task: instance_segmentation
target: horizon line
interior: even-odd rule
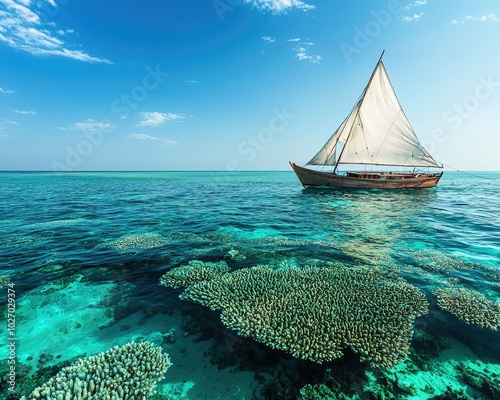
[[[181,172],[221,172],[230,173],[253,172],[293,172],[293,170],[287,170],[289,169],[281,170],[282,169],[270,170],[265,169],[259,170],[207,170],[161,170],[94,170],[81,170],[65,171],[43,170],[27,170],[14,169],[10,170],[0,170],[0,173],[32,173],[36,172],[41,173],[88,173],[95,172],[93,173],[112,172]],[[461,170],[452,169],[448,170],[445,170],[442,172],[500,172],[500,170]]]

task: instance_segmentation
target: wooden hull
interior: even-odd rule
[[[332,173],[316,171],[302,167],[290,162],[291,166],[304,187],[330,187],[360,189],[382,189],[431,188],[437,185],[443,173],[431,174],[394,174],[384,173],[366,174],[372,177],[368,179],[362,177],[354,176],[345,176]],[[352,174],[362,176],[364,174]]]

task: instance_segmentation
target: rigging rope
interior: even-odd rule
[[[468,172],[462,171],[451,166],[447,165],[443,163],[444,166],[458,172],[472,176],[490,180],[498,180],[499,178],[492,177],[488,177],[483,175],[476,174]]]

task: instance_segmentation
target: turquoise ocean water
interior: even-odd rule
[[[434,291],[439,288],[464,288],[479,293],[492,303],[500,300],[500,173],[445,173],[438,188],[412,191],[365,191],[303,190],[293,172],[225,172],[10,173],[0,173],[0,274],[3,278],[1,301],[0,341],[7,344],[7,281],[16,285],[16,392],[10,398],[17,399],[42,383],[79,357],[89,356],[134,340],[149,340],[169,354],[173,364],[157,387],[163,399],[361,399],[500,398],[500,332],[471,324],[437,306]],[[207,262],[226,261],[232,270],[264,264],[279,268],[341,264],[348,266],[376,266],[393,271],[423,292],[430,304],[429,313],[417,319],[410,353],[405,361],[388,370],[380,370],[360,361],[359,356],[347,348],[343,357],[322,365],[298,359],[236,334],[221,323],[218,312],[177,298],[181,291],[159,286],[159,278],[167,271],[193,260]],[[2,374],[0,398],[8,398],[7,368],[8,348],[1,346]],[[324,393],[315,397],[306,390]]]

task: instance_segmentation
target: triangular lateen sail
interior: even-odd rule
[[[323,147],[307,164],[314,165],[360,164],[406,166],[415,167],[441,167],[423,147],[419,141],[398,100],[383,64],[380,60],[362,96],[348,116],[334,134]],[[343,149],[339,154],[335,151],[338,143],[343,144]]]

